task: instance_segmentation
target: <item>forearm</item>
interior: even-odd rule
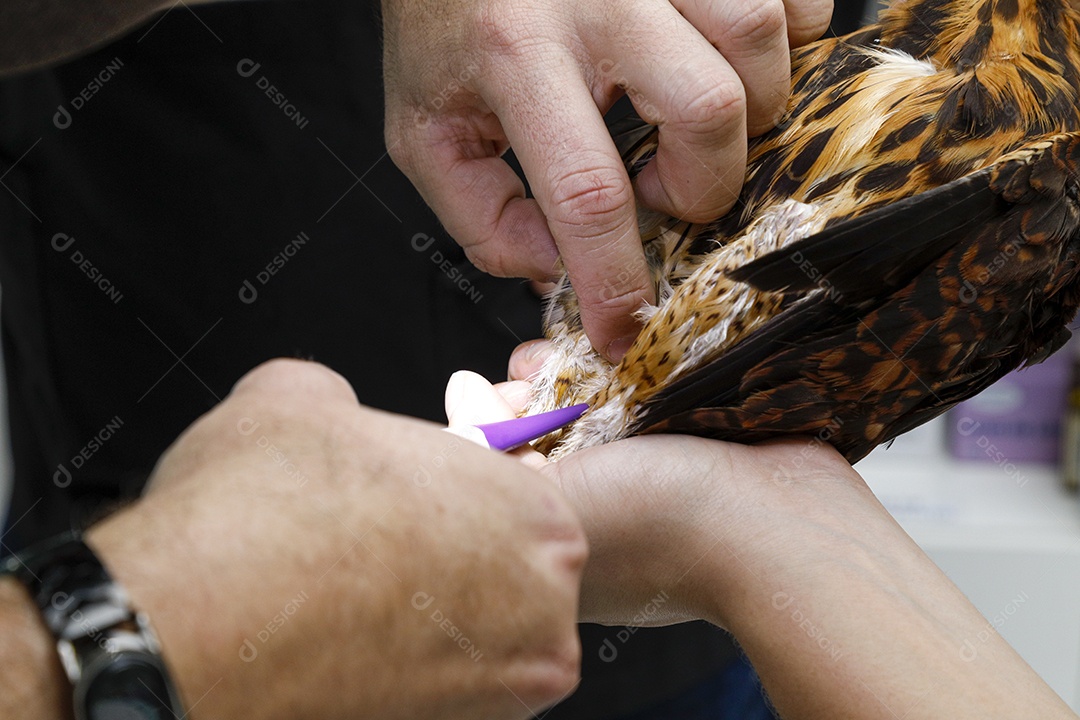
[[[860,484],[826,483],[827,503],[793,502],[789,511],[771,519],[789,530],[783,547],[756,548],[739,562],[726,562],[741,577],[725,579],[749,589],[748,595],[721,600],[720,620],[736,635],[759,672],[769,694],[784,718],[966,718],[1007,717],[1074,718],[1074,714],[992,628],[976,609],[891,518]],[[777,489],[800,491],[791,486]]]
[[[40,613],[23,587],[11,578],[3,577],[0,581],[0,655],[0,717],[10,720],[60,720],[71,716],[70,696],[71,690],[60,665],[55,645],[41,618]]]
[[[0,30],[4,30],[5,40],[0,45],[0,75],[17,72],[65,59],[115,37],[171,3],[165,0],[6,0],[0,6]]]

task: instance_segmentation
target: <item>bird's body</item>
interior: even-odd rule
[[[846,37],[822,40],[793,54],[792,98],[781,126],[751,143],[746,182],[735,210],[709,224],[691,224],[647,211],[640,214],[643,242],[658,290],[658,305],[642,309],[643,331],[620,364],[611,366],[592,350],[582,329],[572,288],[565,279],[551,300],[545,327],[556,348],[536,380],[532,412],[588,401],[593,410],[541,448],[557,455],[640,432],[684,432],[745,443],[798,433],[824,436],[851,461],[969,397],[1019,365],[1040,360],[1068,338],[1064,327],[1080,304],[1080,209],[1080,17],[1065,0],[906,0],[885,11],[879,23]],[[657,130],[642,125],[622,135],[627,166],[635,173],[656,152]]]

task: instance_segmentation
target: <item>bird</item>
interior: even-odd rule
[[[565,275],[549,297],[543,323],[553,351],[534,378],[530,413],[586,402],[591,408],[579,421],[535,444],[551,459],[636,434],[681,433],[742,443],[799,435],[832,444],[850,463],[976,394],[1012,370],[1040,362],[1066,343],[1080,297],[1080,16],[1066,0],[900,0],[882,11],[877,22],[845,36],[826,38],[792,51],[791,99],[777,127],[750,142],[745,181],[734,209],[710,222],[693,223],[641,208],[637,218],[657,300],[636,312],[643,328],[624,358],[612,364],[593,349],[582,327],[572,283]],[[635,119],[612,131],[632,178],[654,156],[660,130]]]

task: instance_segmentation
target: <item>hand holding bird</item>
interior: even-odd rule
[[[622,361],[614,365],[593,351],[581,327],[577,296],[567,280],[554,292],[546,318],[546,332],[555,349],[536,379],[537,397],[530,412],[587,401],[593,409],[573,427],[539,446],[555,456],[638,433],[681,432],[746,443],[801,433],[823,437],[853,463],[875,447],[945,411],[1017,367],[1040,361],[1063,344],[1080,300],[1080,178],[1080,17],[1066,0],[908,0],[886,10],[878,23],[848,36],[820,41],[793,53],[792,96],[779,127],[751,143],[745,184],[735,209],[707,223],[693,223],[656,212],[640,213],[641,234],[659,301],[638,310],[645,327]],[[638,173],[658,148],[657,129],[639,123],[618,133],[629,172]]]
[[[555,280],[560,258],[577,283],[581,322],[596,348],[609,359],[622,358],[638,329],[630,313],[643,301],[655,300],[636,224],[634,188],[645,205],[702,221],[714,217],[734,204],[746,164],[746,137],[767,131],[784,110],[788,84],[790,46],[816,39],[828,25],[832,0],[383,0],[387,149],[479,269],[498,275]],[[652,161],[638,173],[633,186],[601,117],[628,88],[644,114],[663,125]],[[501,156],[510,144],[527,177],[531,193]]]

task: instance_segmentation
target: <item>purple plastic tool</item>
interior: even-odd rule
[[[493,423],[474,426],[482,432],[491,448],[501,451],[510,451],[551,432],[561,428],[580,418],[589,409],[585,403],[534,415]]]

